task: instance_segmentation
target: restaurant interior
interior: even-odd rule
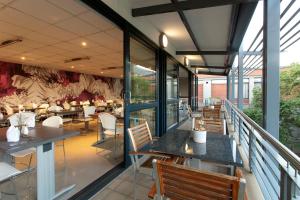
[[[0,11],[0,42],[0,87],[1,129],[5,129],[14,123],[26,122],[32,120],[29,116],[31,113],[34,121],[31,127],[28,122],[26,127],[21,129],[21,133],[26,134],[30,128],[44,126],[56,126],[55,120],[63,120],[58,122],[58,126],[62,126],[66,130],[79,131],[78,135],[55,142],[55,172],[56,192],[72,184],[76,185],[68,195],[72,196],[122,162],[124,151],[124,104],[123,100],[124,86],[123,76],[124,72],[123,59],[123,31],[107,19],[81,3],[68,1],[43,1],[39,3],[19,0],[5,5]],[[36,177],[36,150],[31,148],[10,155],[13,162],[18,170],[28,169],[28,173],[14,178],[15,188],[8,182],[1,184],[2,197],[5,199],[16,198],[9,195],[16,188],[19,199],[35,199],[37,186]],[[135,113],[135,123],[139,123],[139,113]],[[144,73],[142,69],[138,73]]]

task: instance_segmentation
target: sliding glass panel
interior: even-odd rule
[[[168,128],[176,124],[177,124],[178,120],[178,65],[172,60],[168,58],[167,61],[166,83],[166,91],[167,107],[166,111],[167,117],[166,115],[167,121],[167,128]]]
[[[167,104],[167,127],[171,127],[171,126],[176,124],[177,123],[178,103],[176,102],[177,103]]]
[[[169,59],[167,61],[167,100],[176,100],[178,97],[178,76],[177,67],[176,63]]]
[[[130,54],[131,66],[130,64],[131,70],[131,92],[130,103],[145,103],[154,102],[156,99],[156,67],[155,62],[156,64],[155,55],[156,57],[155,51],[148,48],[141,43],[132,38],[130,40]]]
[[[188,70],[182,67],[179,67],[179,121],[181,121],[188,117],[188,104],[189,92],[188,94],[189,89],[189,85]]]
[[[130,127],[133,127],[143,123],[147,121],[150,130],[152,135],[155,135],[156,129],[155,130],[156,124],[156,110],[155,108],[151,108],[149,109],[145,109],[137,111],[135,111],[130,113]]]

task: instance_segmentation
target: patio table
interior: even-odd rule
[[[141,151],[147,151],[161,153],[171,155],[180,156],[188,158],[196,158],[202,161],[206,161],[220,164],[225,165],[242,167],[243,163],[236,143],[233,137],[226,135],[211,133],[207,133],[207,138],[205,143],[200,144],[193,141],[192,131],[186,130],[178,130],[170,131],[168,132],[157,140],[153,141],[153,143],[149,145],[144,147]]]
[[[54,142],[68,138],[76,135],[80,135],[78,131],[66,130],[63,128],[37,127],[30,130],[28,136],[25,137],[21,137],[19,142],[7,142],[6,138],[6,134],[7,128],[0,128],[0,153],[4,154],[4,161],[11,162],[10,154],[33,147],[37,148],[36,155],[37,153],[37,200],[45,200],[52,199],[55,195],[55,169],[54,146]]]

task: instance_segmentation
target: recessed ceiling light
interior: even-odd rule
[[[69,67],[73,69],[75,67],[73,66]]]
[[[101,72],[102,75],[104,72]]]
[[[22,55],[21,59],[24,60],[27,58],[23,56]]]
[[[87,43],[86,42],[82,42],[81,45],[85,47],[86,45],[87,47]]]

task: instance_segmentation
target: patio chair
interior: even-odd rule
[[[89,122],[93,120],[94,119],[90,116],[93,114],[95,114],[96,107],[94,106],[83,106],[83,117],[78,119],[79,121],[84,122],[85,126],[84,130],[87,131],[89,131]]]
[[[203,120],[205,124],[205,129],[209,132],[222,134],[226,134],[226,122],[225,124],[224,119],[208,119],[204,118]]]
[[[42,126],[47,127],[58,128],[62,127],[63,123],[63,119],[59,116],[53,116],[49,117],[42,122]],[[62,140],[62,145],[61,145],[63,148],[64,158],[66,157],[65,154],[65,139]]]
[[[8,118],[11,126],[17,126],[19,125],[19,121],[20,115],[23,116],[25,121],[23,121],[27,126],[29,128],[34,128],[35,126],[35,113],[29,112],[25,112],[21,113],[18,113],[14,114]],[[16,165],[15,158],[23,158],[27,156],[30,156],[28,164],[23,163],[19,163],[22,164],[27,165],[27,170],[30,170],[33,154],[36,152],[36,148],[32,147],[33,148],[30,148],[23,150],[10,154],[12,156],[13,160],[13,161]]]
[[[176,157],[171,155],[167,155],[159,153],[151,152],[145,152],[140,151],[143,147],[153,142],[153,138],[147,122],[141,124],[131,128],[128,128],[128,132],[131,143],[131,144],[133,151],[129,152],[129,153],[133,167],[134,179],[134,197],[136,200],[136,190],[135,192],[136,184],[136,174],[140,169],[141,167],[148,168],[152,168],[152,160],[155,159],[163,160],[167,162],[172,162],[180,164],[184,164],[185,160],[184,158],[180,157]],[[142,155],[147,155],[151,157],[142,164],[140,164],[139,160],[139,156],[141,156]],[[155,188],[154,184],[151,188]]]
[[[224,199],[243,200],[244,198],[246,181],[242,178],[216,173],[201,170],[197,170],[189,168],[184,166],[166,162],[158,160],[153,160],[153,167],[155,176],[156,194],[158,200],[167,199],[185,200],[188,199],[200,200],[205,199]]]
[[[221,115],[220,117],[220,109],[216,109],[216,108],[213,109],[208,107],[204,107],[203,110],[203,117],[206,118],[220,119]]]
[[[4,162],[0,162],[0,183],[3,183],[7,181],[11,181],[12,184],[15,191],[16,192],[12,193],[4,192],[0,191],[0,199],[2,199],[1,196],[2,196],[1,194],[11,195],[15,195],[17,200],[18,198],[18,197],[15,184],[12,179],[19,175],[25,172],[26,171],[21,171],[10,165]]]

